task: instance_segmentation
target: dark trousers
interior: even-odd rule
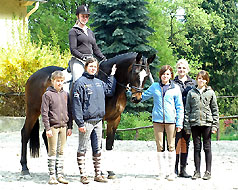
[[[194,147],[194,158],[195,168],[197,172],[200,172],[201,158],[201,154],[202,142],[201,138],[203,138],[203,149],[205,153],[206,171],[212,172],[211,171],[212,154],[211,151],[211,126],[194,126],[191,128],[193,141]]]

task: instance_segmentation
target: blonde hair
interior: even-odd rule
[[[180,59],[180,61],[179,59],[176,65],[176,67],[177,71],[180,64],[184,64],[188,71],[189,73],[190,69],[189,66],[188,61],[184,59]]]
[[[56,70],[58,71],[54,71],[51,76],[51,81],[55,80],[57,78],[65,79],[65,77],[62,71]]]

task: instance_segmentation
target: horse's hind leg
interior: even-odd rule
[[[20,162],[22,166],[22,174],[25,175],[30,175],[29,170],[27,166],[27,144],[30,138],[31,134],[33,128],[37,121],[39,116],[39,114],[35,114],[35,115],[30,117],[28,114],[26,117],[25,123],[21,131],[21,145],[22,143],[21,152],[21,158]]]

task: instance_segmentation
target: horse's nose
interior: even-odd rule
[[[134,103],[139,103],[140,102],[142,98],[140,98],[142,97],[138,98],[134,96],[131,98],[131,101]]]

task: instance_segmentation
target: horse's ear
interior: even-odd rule
[[[140,52],[139,52],[136,57],[136,62],[139,62],[140,61],[142,57],[142,53]]]
[[[156,54],[154,54],[149,58],[147,60],[148,65],[149,64],[153,62],[156,56]]]

